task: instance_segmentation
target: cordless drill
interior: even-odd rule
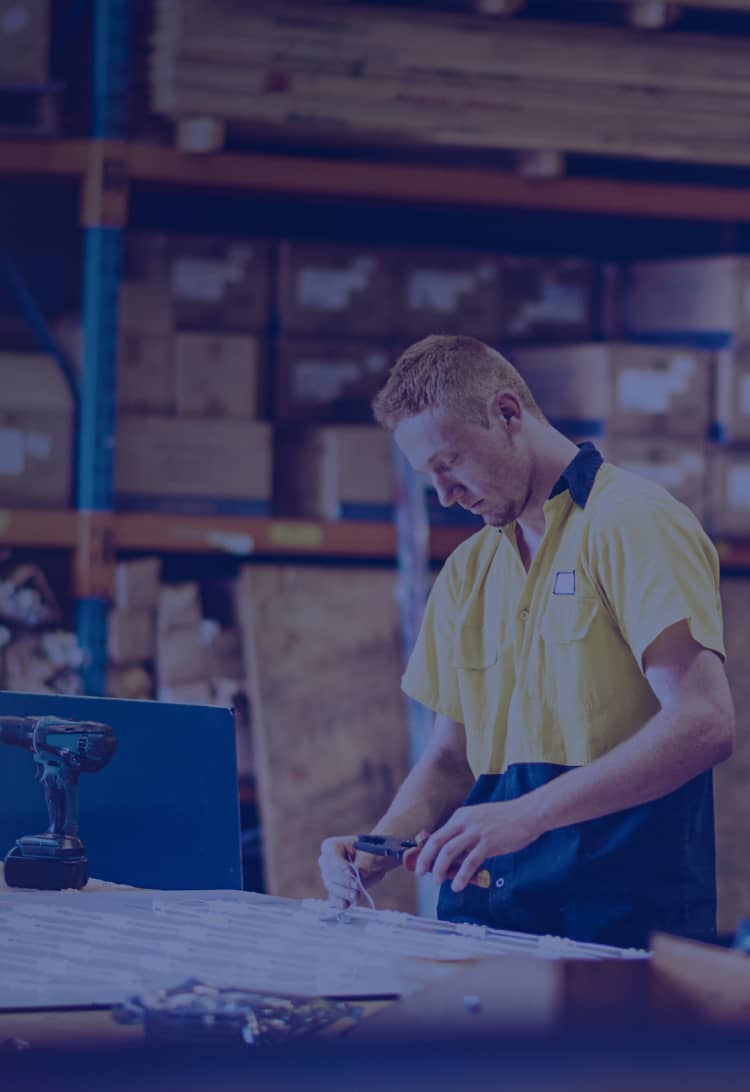
[[[35,778],[42,783],[49,816],[49,828],[45,833],[22,836],[5,857],[4,875],[7,886],[49,890],[84,887],[89,877],[89,863],[84,845],[78,836],[78,806],[77,785],[80,772],[97,772],[107,765],[116,750],[116,736],[110,726],[92,722],[63,720],[57,717],[20,717],[0,716],[0,742],[32,752],[36,767]]]

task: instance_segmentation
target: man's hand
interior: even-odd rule
[[[327,838],[322,844],[321,853],[318,861],[323,881],[329,896],[329,904],[337,909],[346,909],[357,902],[360,892],[354,868],[355,859],[362,883],[368,889],[380,880],[387,871],[396,866],[399,862],[355,851],[354,846],[357,835]]]
[[[449,820],[429,837],[419,855],[415,870],[418,876],[431,872],[437,883],[442,883],[455,873],[451,887],[454,892],[462,891],[487,858],[519,851],[535,841],[543,832],[533,811],[521,796],[516,800],[468,806],[457,809]]]

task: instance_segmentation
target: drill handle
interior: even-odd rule
[[[39,779],[43,786],[49,821],[48,833],[75,836],[78,831],[77,783],[78,771],[67,766],[54,756],[37,753],[34,757],[41,772]]]

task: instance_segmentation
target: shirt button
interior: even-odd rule
[[[529,615],[529,610],[527,609],[522,609],[520,612],[520,617],[522,621],[526,621],[528,619]]]
[[[505,882],[504,878],[500,877],[496,879],[495,884],[496,888],[500,889],[504,887]]]

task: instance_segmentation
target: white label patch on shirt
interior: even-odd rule
[[[576,576],[575,569],[571,571],[558,571],[555,576],[553,591],[553,595],[575,595],[576,591]]]

